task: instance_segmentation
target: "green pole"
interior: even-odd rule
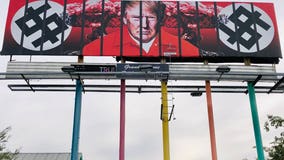
[[[258,157],[258,160],[265,160],[263,149],[261,134],[260,127],[259,119],[258,114],[256,100],[254,87],[253,82],[248,82],[248,90],[250,102],[252,118],[253,122],[254,132],[256,144],[257,153]]]

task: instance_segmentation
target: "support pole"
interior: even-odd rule
[[[169,119],[168,110],[168,102],[167,95],[168,97],[167,90],[167,82],[166,80],[162,80],[161,84],[162,100],[162,122],[163,140],[163,150],[164,160],[170,160],[170,156],[169,141],[169,124],[168,117]]]
[[[126,90],[126,86],[125,79],[121,79],[120,94],[120,131],[119,148],[119,160],[124,160],[125,158],[125,115],[126,117],[125,110],[125,100]],[[122,63],[124,63],[124,60],[122,60]]]
[[[261,133],[259,119],[258,115],[256,99],[254,86],[254,82],[248,82],[248,90],[250,103],[251,109],[252,119],[253,123],[254,133],[256,145],[257,152],[258,158],[258,160],[265,160],[263,148]],[[243,60],[246,66],[252,65],[250,59],[247,58]]]
[[[119,149],[119,160],[124,160],[125,154],[125,87],[126,89],[125,81],[123,78],[121,81],[121,85],[120,90],[121,88],[120,95],[120,132]]]
[[[260,127],[258,114],[256,100],[255,94],[255,90],[253,84],[253,82],[248,82],[248,90],[250,102],[252,118],[253,122],[254,132],[256,144],[257,153],[258,157],[258,160],[265,160],[263,149],[263,147],[261,133]]]
[[[76,85],[75,102],[74,112],[73,125],[73,130],[72,141],[71,156],[71,160],[78,160],[79,141],[80,128],[81,112],[82,92],[83,88],[82,85],[82,81],[79,79],[76,80]],[[83,62],[83,58],[84,57],[80,56],[78,58],[78,63],[82,63]]]
[[[73,128],[72,144],[71,155],[71,160],[78,160],[78,156],[79,142],[80,124],[81,112],[81,108],[82,90],[82,85],[80,80],[78,78],[76,81],[76,86],[75,103],[74,113]]]
[[[211,92],[211,88],[210,81],[205,81],[206,87],[207,106],[208,112],[209,127],[210,135],[211,148],[211,152],[212,160],[217,160],[217,151],[216,142],[215,133],[214,120],[212,100]]]
[[[163,141],[163,156],[164,160],[170,160],[170,154],[169,137],[169,120],[168,103],[168,97],[167,84],[167,80],[161,80],[161,88],[162,104],[161,115],[162,123]],[[161,61],[162,64],[164,64],[166,63],[166,59],[164,58],[162,58]]]

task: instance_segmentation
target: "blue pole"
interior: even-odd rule
[[[256,145],[257,152],[258,158],[258,160],[265,160],[263,149],[262,139],[261,134],[260,126],[258,114],[256,101],[255,92],[253,84],[253,82],[248,82],[248,91],[250,100],[251,110],[252,117],[254,130]]]
[[[75,103],[74,113],[73,128],[72,143],[71,156],[71,160],[78,160],[78,155],[79,141],[80,125],[81,113],[81,109],[82,91],[82,85],[80,80],[76,80],[76,86]]]

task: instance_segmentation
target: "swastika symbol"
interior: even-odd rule
[[[24,13],[24,7],[19,10],[15,15],[13,19],[12,26],[16,29],[12,30],[12,34],[15,40],[20,44],[20,40],[21,34],[25,34],[23,47],[31,50],[38,51],[40,50],[40,47],[43,43],[43,50],[48,50],[56,47],[60,45],[61,41],[62,31],[64,31],[66,36],[64,40],[66,39],[70,32],[71,28],[64,23],[62,19],[59,15],[63,11],[63,7],[59,4],[50,0],[46,5],[44,1],[38,1],[29,3],[27,10],[24,17],[23,11]],[[46,15],[45,20],[44,17],[45,13]]]
[[[241,52],[250,53],[257,51],[257,42],[259,45],[259,50],[261,50],[268,46],[271,42],[273,38],[274,34],[274,29],[273,24],[269,16],[265,12],[260,9],[256,7],[252,13],[250,4],[239,4],[236,8],[235,12],[233,12],[232,6],[226,7],[219,16],[219,28],[221,32],[220,39],[229,47],[235,50],[238,50],[237,41],[239,42]],[[256,29],[254,26],[255,23]]]
[[[31,6],[27,9],[26,18],[23,16],[23,17],[17,20],[16,19],[16,23],[21,30],[22,30],[24,35],[29,36],[38,31],[39,30],[41,30],[44,23],[44,21],[40,15],[44,13],[46,9],[47,10],[51,8],[52,7],[48,4],[47,4],[35,9],[34,10]],[[59,16],[55,13],[50,16],[46,18],[45,23],[44,29],[46,34],[43,38],[43,42],[50,41],[54,43],[60,40],[55,36],[62,32],[62,28],[63,26],[65,31],[68,28],[66,24],[62,25],[62,21]],[[36,47],[37,47],[41,45],[41,38],[39,38],[35,40],[31,43]],[[25,20],[26,19],[26,23],[27,22],[32,21],[36,24],[30,27],[25,23],[22,25]],[[49,25],[53,23],[57,26],[57,27],[50,29]]]

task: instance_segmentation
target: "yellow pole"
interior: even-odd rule
[[[169,119],[168,108],[168,101],[167,86],[167,82],[166,80],[162,80],[161,83],[162,101],[162,122],[163,140],[163,146],[164,160],[170,160],[170,156],[169,141],[169,124],[168,117]]]
[[[161,84],[162,108],[161,115],[162,113],[161,119],[162,117],[162,123],[163,141],[163,152],[164,160],[170,160],[170,155],[169,138],[169,120],[168,105],[167,80],[161,80]],[[162,64],[164,64],[166,63],[166,59],[162,58],[161,61]]]

